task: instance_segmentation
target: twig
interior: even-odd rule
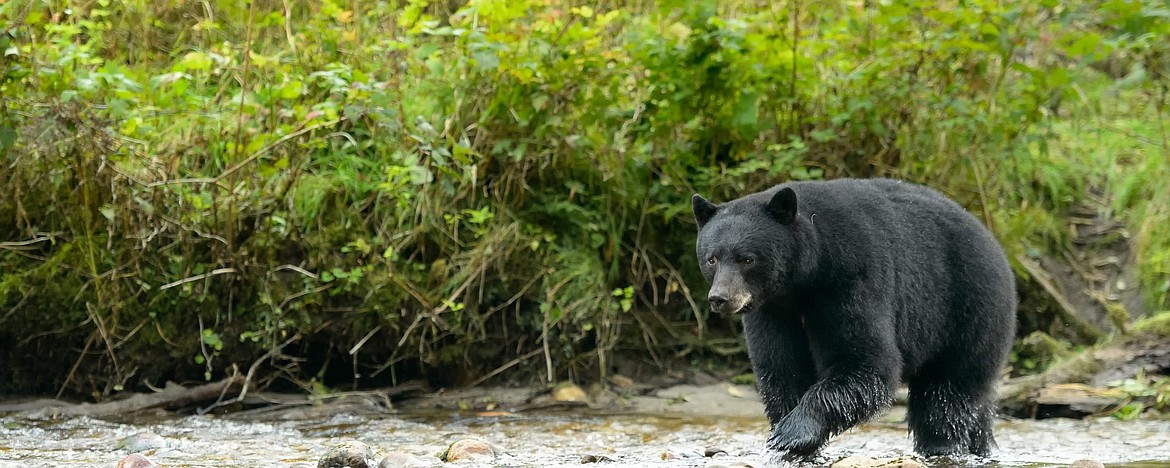
[[[222,397],[210,406],[197,410],[198,415],[202,415],[215,408],[240,402],[247,396],[248,387],[260,364],[265,360],[276,356],[284,347],[301,338],[301,333],[296,333],[287,340],[271,349],[266,353],[251,364],[242,384],[240,393],[234,398],[223,402]],[[234,374],[232,380],[238,378],[238,374]]]
[[[35,244],[47,241],[52,241],[53,237],[37,237],[35,238],[23,241],[12,241],[0,242],[0,248],[3,248],[11,250],[32,250],[37,247],[29,247]]]
[[[297,51],[291,27],[291,9],[288,0],[283,0],[284,12],[285,12],[284,19],[284,25],[286,37],[290,48],[294,56],[297,55]]]
[[[318,275],[314,273],[308,271],[300,267],[290,264],[286,264],[280,266],[273,269],[272,272],[282,271],[283,270],[291,270],[314,279],[318,279]]]
[[[213,183],[219,184],[223,179],[272,150],[276,147],[292,139],[304,134],[320,128],[335,125],[345,120],[345,116],[340,118],[310,126],[301,129],[295,132],[288,134],[256,151],[243,160],[231,166],[218,176],[211,178],[193,178],[177,179],[154,182],[146,185],[148,187],[186,183],[200,183],[202,184]]]
[[[540,353],[544,350],[539,348],[514,359],[472,382],[468,387],[476,387],[489,379],[514,366]]]
[[[95,336],[91,333],[87,339],[83,348],[74,364],[67,375],[65,380],[62,384],[56,396],[59,400],[67,387],[75,375],[78,368],[92,345]]]
[[[214,179],[214,182],[218,182],[242,168],[245,165],[249,164],[279,145],[291,139],[317,129],[324,127],[331,126],[346,120],[345,116],[340,118],[310,126],[289,134],[258,150],[250,155],[245,159],[237,163],[230,167]]]
[[[106,325],[90,302],[85,302],[86,310],[96,326],[100,337],[107,347],[107,351],[114,367],[115,374],[119,379],[122,374],[116,355],[112,341],[106,329]]]
[[[220,268],[207,273],[201,274],[175,281],[164,285],[159,288],[161,290],[165,290],[173,287],[207,278],[212,276],[230,273],[239,273],[235,268]]]
[[[379,325],[369,332],[357,343],[347,352],[351,355],[354,355],[373,335],[382,329],[382,325]]]
[[[282,300],[282,301],[278,306],[279,309],[282,309],[290,302],[304,296],[321,292],[329,289],[333,287],[334,283],[330,283],[313,289],[299,292],[291,295]]]

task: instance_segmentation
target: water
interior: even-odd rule
[[[357,439],[384,454],[395,449],[440,464],[436,456],[455,440],[478,436],[503,450],[492,466],[580,466],[584,455],[605,456],[615,461],[598,466],[713,466],[739,460],[760,467],[760,448],[766,437],[766,421],[761,417],[664,416],[566,412],[481,417],[456,411],[406,410],[392,412],[322,415],[285,413],[266,415],[267,420],[250,420],[236,416],[161,416],[120,422],[87,418],[52,421],[0,418],[0,467],[113,466],[130,451],[118,445],[125,438],[147,430],[160,437],[142,437],[137,442],[149,458],[164,467],[225,466],[288,467],[301,462],[313,466],[331,444]],[[1000,421],[996,427],[999,446],[993,457],[997,466],[1066,466],[1075,459],[1090,458],[1118,467],[1170,466],[1170,420],[1120,421],[1104,418],[1088,420]],[[903,422],[868,424],[835,438],[824,453],[832,460],[854,453],[878,458],[908,455],[912,446]],[[728,457],[702,458],[703,449],[714,446],[729,453]]]

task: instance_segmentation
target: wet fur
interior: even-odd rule
[[[696,251],[708,282],[719,283],[722,277],[734,278],[751,292],[750,310],[740,311],[749,354],[772,430],[767,446],[790,459],[812,456],[832,437],[876,415],[891,403],[893,392],[900,381],[910,384],[909,421],[916,451],[924,456],[974,454],[986,457],[994,443],[992,429],[994,386],[1007,357],[1015,331],[1016,295],[1014,277],[1001,248],[988,229],[958,205],[930,188],[887,179],[843,180],[788,183],[717,206],[697,196],[693,201],[700,230]],[[786,187],[795,195],[796,216],[788,217],[774,209]],[[747,266],[735,260],[744,254],[768,259]],[[712,266],[705,260],[720,256]]]

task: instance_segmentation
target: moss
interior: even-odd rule
[[[738,385],[754,385],[756,381],[754,374],[749,372],[737,375],[731,378],[731,383]]]
[[[1128,310],[1123,304],[1115,302],[1107,302],[1105,304],[1106,314],[1109,321],[1118,329],[1124,332],[1128,332],[1131,315]]]
[[[1170,337],[1170,311],[1159,311],[1159,312],[1141,320],[1134,324],[1133,330],[1138,333],[1163,337]]]
[[[1041,331],[1035,331],[1018,342],[1011,357],[1013,364],[1018,367],[1021,372],[1026,373],[1041,372],[1047,369],[1055,362],[1070,355],[1071,353],[1070,345]]]

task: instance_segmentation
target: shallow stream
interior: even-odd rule
[[[598,466],[736,466],[736,461],[762,467],[760,449],[767,431],[763,417],[682,417],[566,412],[478,417],[468,413],[411,410],[372,415],[342,415],[249,421],[223,416],[179,416],[124,422],[79,418],[52,422],[0,417],[0,466],[27,467],[115,466],[120,459],[136,449],[163,467],[216,466],[289,467],[302,462],[312,467],[332,443],[358,440],[380,452],[399,451],[441,464],[436,457],[453,441],[470,436],[484,439],[503,451],[491,466],[582,466],[583,455],[605,456],[613,461]],[[992,466],[1066,466],[1076,459],[1095,459],[1111,467],[1170,466],[1170,421],[1124,421],[1098,419],[1088,420],[1001,421],[996,427],[999,446]],[[836,437],[824,453],[833,460],[854,453],[871,457],[894,457],[908,454],[911,446],[903,423],[873,423]],[[730,454],[709,459],[702,456],[706,447],[716,447]],[[125,447],[126,437],[145,432],[156,434],[129,439],[131,447]]]

